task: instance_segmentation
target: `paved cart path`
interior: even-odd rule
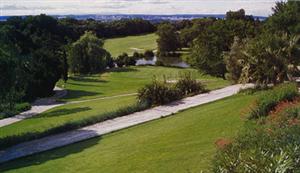
[[[163,117],[169,116],[180,111],[197,106],[207,103],[211,102],[231,96],[237,93],[242,88],[252,87],[253,85],[250,84],[244,85],[239,84],[230,86],[220,89],[212,91],[208,93],[198,95],[180,100],[167,105],[155,107],[144,111],[138,112],[125,116],[102,122],[89,126],[75,130],[62,133],[27,142],[22,143],[11,147],[4,150],[0,151],[0,163],[26,156],[41,152],[60,147],[95,137],[126,128],[143,123]]]
[[[106,97],[102,97],[78,101],[64,102],[59,102],[57,101],[58,99],[63,97],[67,94],[67,90],[62,89],[57,87],[56,86],[54,90],[56,94],[53,96],[48,98],[44,98],[38,99],[33,103],[31,109],[27,111],[21,113],[12,117],[6,118],[0,120],[0,128],[23,120],[34,116],[39,114],[56,107],[68,104],[73,104],[86,102],[100,100],[115,98],[120,97],[132,96],[138,94],[136,93],[125,94],[119,95]]]

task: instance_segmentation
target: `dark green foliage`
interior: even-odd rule
[[[26,102],[22,103],[14,103],[14,107],[13,108],[7,109],[7,107],[4,107],[4,110],[2,105],[1,107],[0,105],[0,119],[10,117],[22,112],[26,111],[30,109],[31,109],[31,104]]]
[[[132,58],[136,60],[141,59],[145,57],[143,53],[134,52],[132,56]]]
[[[86,31],[90,31],[94,32],[97,36],[98,37],[103,37],[107,38],[118,37],[133,35],[137,35],[155,32],[156,28],[152,23],[146,20],[138,19],[125,19],[107,22],[92,20],[93,19],[83,20],[78,20],[71,18],[64,18],[66,19],[61,19],[59,20],[59,24],[65,28],[65,33],[67,37],[74,41],[80,39],[78,38],[86,32]]]
[[[138,98],[141,103],[145,103],[151,105],[151,106],[158,105],[162,105],[179,99],[183,97],[180,93],[181,92],[172,86],[167,85],[165,82],[161,82],[155,79],[152,83],[147,85],[138,91]]]
[[[290,0],[286,2],[280,1],[282,2],[277,2],[275,7],[273,9],[274,14],[267,19],[266,27],[271,33],[278,32],[282,32],[294,35],[300,34],[300,17],[299,19],[300,13],[300,2],[298,1],[294,1]]]
[[[12,114],[8,112],[14,112],[15,110],[15,105],[16,103],[21,101],[25,93],[25,92],[27,85],[27,79],[29,75],[25,73],[23,68],[21,67],[25,64],[20,60],[22,59],[17,58],[15,54],[11,52],[7,46],[6,51],[6,53],[0,46],[0,87],[0,114],[1,114],[5,116],[8,114]]]
[[[175,84],[169,84],[165,81],[162,82],[155,79],[154,79],[152,83],[147,85],[139,90],[138,92],[138,96],[139,102],[144,103],[146,103],[152,106],[161,105],[175,101],[187,96],[202,93],[207,91],[201,83],[192,78],[190,74],[186,74],[179,77],[181,78]]]
[[[278,103],[282,101],[290,101],[292,100],[299,95],[297,85],[293,83],[288,83],[290,84],[282,84],[277,86],[272,90],[266,91],[261,94],[261,96],[257,99],[255,104],[251,109],[249,116],[250,119],[256,119],[258,118],[267,116],[269,112],[273,110]]]
[[[191,33],[197,33],[196,37],[193,38],[192,51],[191,56],[187,59],[188,63],[202,71],[206,73],[225,78],[226,68],[222,55],[224,51],[229,51],[232,44],[235,36],[236,36],[242,39],[249,37],[255,37],[260,30],[260,21],[254,21],[251,17],[245,16],[240,17],[231,17],[231,19],[225,20],[205,21],[207,22],[211,22],[211,24],[200,27],[199,32],[191,31]],[[244,19],[238,19],[242,17]],[[186,30],[185,33],[189,33]]]
[[[107,66],[107,59],[111,58],[110,57],[110,55],[104,48],[103,50],[104,41],[96,37],[96,35],[91,32],[87,32],[82,36],[81,36],[79,40],[72,44],[72,45],[69,52],[68,58],[71,72],[82,74],[97,73],[103,71]]]
[[[45,131],[41,132],[34,132],[34,131],[20,135],[21,136],[11,136],[5,137],[0,139],[0,149],[1,149],[15,145],[19,143],[28,141],[40,138],[54,134],[76,129],[93,124],[111,119],[127,115],[136,112],[144,110],[150,107],[146,104],[142,104],[136,103],[136,104],[128,106],[128,107],[121,108],[115,111],[106,113],[105,114],[95,115],[95,116],[70,122],[63,124],[57,127],[51,128]]]
[[[154,57],[155,56],[152,50],[146,50],[144,54],[144,56],[146,59],[150,59]]]
[[[159,25],[157,30],[157,34],[159,37],[157,41],[158,45],[158,55],[161,56],[165,55],[165,53],[172,52],[174,52],[180,48],[179,36],[174,26],[170,24],[166,23]]]
[[[163,61],[159,60],[158,59],[155,63],[156,66],[164,66],[164,65]]]
[[[10,54],[10,58],[16,59],[17,64],[15,71],[21,71],[22,78],[14,81],[18,83],[18,86],[23,86],[23,95],[22,99],[31,100],[37,97],[47,96],[52,94],[54,85],[63,75],[63,68],[64,68],[62,55],[63,55],[64,46],[63,45],[67,43],[63,34],[64,29],[58,24],[57,20],[49,16],[43,15],[36,16],[29,16],[25,18],[17,17],[12,17],[8,19],[0,29],[0,42],[3,50],[6,51],[10,49],[14,52]]]
[[[116,63],[118,67],[123,67],[124,65],[127,66],[135,66],[137,58],[137,56],[140,57],[140,55],[135,54],[134,56],[130,56],[126,53],[122,53],[124,54],[119,55],[116,60]]]
[[[175,89],[176,88],[180,91],[182,95],[198,94],[201,93],[206,92],[204,85],[196,80],[197,79],[192,78],[192,77],[190,73],[187,73],[182,75],[175,85]]]

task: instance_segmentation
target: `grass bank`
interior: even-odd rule
[[[240,116],[240,112],[244,110],[256,96],[245,95],[238,95],[232,97],[184,111],[168,118],[157,120],[130,128],[89,140],[68,146],[10,162],[0,166],[0,171],[15,172],[102,172],[110,173],[119,172],[168,172],[172,173],[193,172],[199,172],[202,170],[207,170],[210,166],[211,160],[216,150],[214,144],[217,139],[234,136],[243,125],[243,120]]]

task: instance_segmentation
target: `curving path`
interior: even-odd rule
[[[119,95],[107,97],[102,97],[91,99],[84,100],[80,101],[64,102],[58,102],[57,99],[64,97],[67,93],[68,92],[64,89],[60,89],[62,88],[55,87],[54,92],[55,90],[55,95],[51,97],[38,99],[33,103],[31,109],[27,111],[21,113],[12,117],[7,118],[3,119],[0,120],[0,128],[23,120],[34,116],[39,114],[56,107],[69,104],[73,104],[91,101],[109,99],[113,98],[129,96],[135,95],[138,93],[134,93]]]
[[[55,95],[51,97],[38,99],[33,103],[31,109],[27,111],[21,113],[12,117],[7,118],[3,119],[0,120],[0,127],[6,126],[23,120],[34,116],[38,114],[48,110],[55,107],[63,105],[65,103],[60,103],[56,101],[58,99],[64,97],[67,93],[67,91],[58,87],[54,87]]]
[[[217,90],[212,91],[208,93],[198,95],[180,100],[167,105],[155,107],[144,111],[138,112],[125,116],[102,122],[89,126],[75,130],[62,133],[23,143],[13,146],[4,150],[0,151],[0,163],[12,160],[18,158],[26,156],[60,147],[95,137],[103,135],[108,133],[126,128],[143,123],[163,117],[169,116],[180,111],[197,106],[207,103],[211,102],[231,96],[237,93],[240,89],[252,87],[254,85],[250,84],[243,85],[239,84],[240,85],[234,85]]]

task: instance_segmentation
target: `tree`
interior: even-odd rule
[[[21,63],[17,57],[16,58],[17,55],[10,50],[7,50],[8,47],[4,47],[6,48],[6,50],[2,49],[3,45],[1,45],[0,50],[0,74],[1,72],[0,79],[0,112],[6,112],[14,109],[15,104],[21,100],[25,93],[26,87],[26,82],[25,82],[28,77],[22,70],[20,67]]]
[[[116,61],[116,62],[118,66],[119,67],[123,67],[124,65],[127,66],[132,66],[130,65],[134,66],[136,63],[136,57],[134,56],[128,56],[128,54],[126,53],[122,53],[124,54],[119,55]]]
[[[144,53],[144,57],[147,59],[151,59],[155,56],[152,50],[146,50]]]
[[[103,47],[104,43],[105,42],[101,39],[97,38],[97,37],[94,33],[90,32],[85,32],[85,34],[78,40],[72,44],[70,50],[68,54],[68,59],[70,67],[71,72],[83,74],[96,73],[103,71],[106,68],[108,59],[109,59],[110,55]]]
[[[246,45],[245,52],[246,60],[243,65],[243,68],[241,77],[241,81],[250,82],[254,82],[259,85],[266,85],[272,83],[275,85],[289,79],[290,76],[296,71],[298,71],[297,66],[299,66],[300,61],[298,57],[300,56],[300,51],[298,43],[300,37],[290,37],[286,34],[282,35],[277,35],[266,33],[252,40]]]
[[[62,55],[63,48],[66,43],[65,37],[61,31],[63,30],[55,18],[44,15],[39,15],[37,16],[29,16],[25,18],[19,17],[13,17],[8,19],[0,29],[0,43],[5,47],[10,47],[14,49],[15,55],[14,57],[18,59],[17,62],[23,62],[16,68],[31,77],[25,81],[27,86],[24,97],[25,99],[30,100],[39,97],[48,96],[53,93],[53,89],[56,83],[62,75],[62,66],[63,62]],[[7,48],[3,48],[3,50],[7,50]]]
[[[274,13],[267,20],[267,29],[271,32],[282,32],[290,34],[300,34],[300,2],[298,1],[293,1],[289,0],[288,2],[277,2],[275,8],[274,6],[273,11]]]
[[[158,51],[160,55],[165,55],[170,52],[175,52],[180,46],[179,37],[174,26],[170,24],[166,23],[158,26],[157,34],[159,37],[157,41],[158,45]]]
[[[240,39],[237,37],[235,37],[234,42],[229,52],[224,53],[224,59],[226,66],[227,72],[225,78],[235,83],[238,83],[240,79],[242,73],[243,65],[245,64],[243,64],[246,58],[245,53],[244,55],[244,50],[246,42],[245,41]]]

